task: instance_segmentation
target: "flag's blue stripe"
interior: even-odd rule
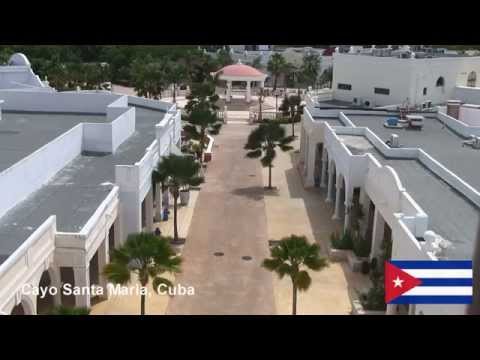
[[[391,301],[390,304],[472,304],[472,296],[400,296]]]
[[[473,286],[473,279],[471,278],[420,278],[421,282],[422,282],[420,286]]]
[[[472,261],[453,260],[431,261],[408,261],[392,260],[391,263],[396,266],[402,269],[472,269]]]

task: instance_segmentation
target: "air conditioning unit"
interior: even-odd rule
[[[364,106],[368,108],[372,108],[373,106],[373,105],[372,101],[368,99],[364,99],[363,104]]]
[[[399,141],[399,136],[395,134],[391,134],[389,142],[390,147],[394,148],[398,148],[400,146]]]
[[[353,104],[358,104],[358,99],[357,98],[353,98]]]

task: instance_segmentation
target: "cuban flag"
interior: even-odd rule
[[[389,304],[472,304],[473,280],[472,261],[458,261],[454,260],[430,261],[395,261],[385,262],[385,301]]]

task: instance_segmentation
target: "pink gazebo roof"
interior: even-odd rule
[[[249,78],[264,77],[267,75],[253,67],[240,63],[229,65],[224,67],[215,73],[219,73],[225,77],[242,77]]]

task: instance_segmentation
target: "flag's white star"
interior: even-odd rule
[[[402,287],[402,282],[403,284],[404,280],[401,280],[398,275],[397,278],[393,280],[394,284],[394,287]]]

